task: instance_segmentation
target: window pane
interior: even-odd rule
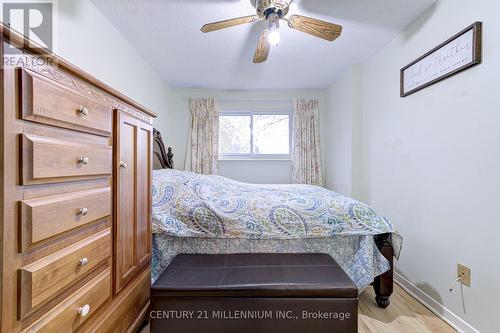
[[[290,119],[289,115],[253,115],[254,145],[254,154],[289,154],[289,127]]]
[[[251,132],[250,128],[251,118],[250,116],[220,116],[219,121],[219,154],[250,154],[251,152],[250,144],[251,138]]]

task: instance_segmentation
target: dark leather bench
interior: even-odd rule
[[[167,332],[171,333],[186,332],[220,333],[227,332],[245,333],[272,332],[302,333],[307,332],[321,333],[326,332],[357,332],[358,290],[352,281],[332,258],[325,254],[242,254],[220,255],[195,255],[181,254],[176,257],[154,284],[151,291],[151,332]]]

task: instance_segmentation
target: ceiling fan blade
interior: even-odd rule
[[[241,17],[222,21],[205,24],[201,29],[201,31],[205,33],[223,29],[239,25],[244,24],[255,22],[259,20],[259,17],[256,15],[251,15],[249,16]]]
[[[256,63],[261,63],[266,61],[268,57],[270,49],[270,44],[268,40],[268,36],[269,32],[267,29],[261,33],[260,38],[254,57],[253,62]]]
[[[312,18],[299,15],[291,15],[288,20],[289,26],[292,28],[303,32],[329,41],[333,41],[341,35],[342,30],[342,26],[335,24]]]

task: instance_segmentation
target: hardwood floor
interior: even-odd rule
[[[362,333],[424,333],[437,332],[441,333],[456,332],[454,329],[411,296],[396,283],[394,285],[394,292],[391,297],[391,303],[389,307],[385,309],[380,308],[375,304],[373,288],[368,288],[360,295],[359,302],[359,332]]]
[[[359,322],[358,333],[439,333],[456,332],[453,328],[434,314],[424,306],[412,297],[398,285],[394,283],[394,292],[391,298],[391,305],[385,309],[380,308],[375,304],[373,288],[369,287],[360,295],[359,302]],[[149,333],[149,325],[142,329],[140,333]]]

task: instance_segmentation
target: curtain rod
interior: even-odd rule
[[[293,103],[293,99],[275,100],[266,100],[264,99],[260,100],[256,100],[232,99],[222,99],[214,98],[219,102],[242,102],[261,103]],[[187,98],[185,98],[181,100],[184,101],[188,101],[191,99]]]

